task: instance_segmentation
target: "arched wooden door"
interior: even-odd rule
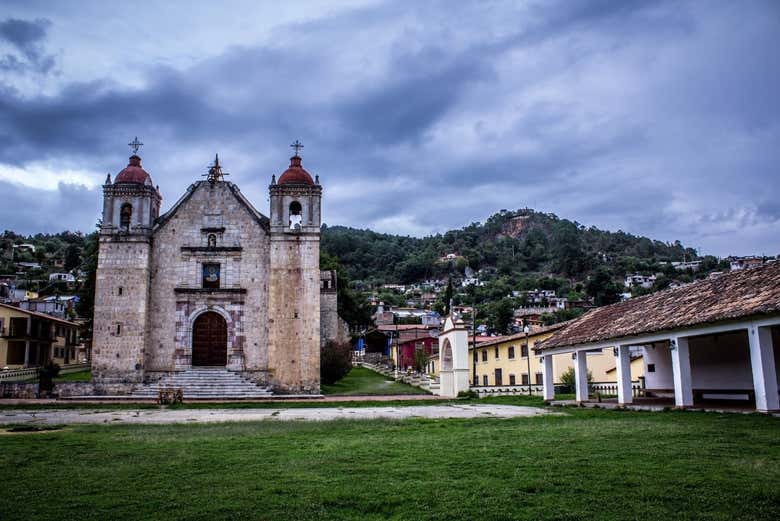
[[[216,312],[206,312],[197,317],[193,325],[192,354],[192,366],[225,366],[227,362],[227,324],[224,318]]]

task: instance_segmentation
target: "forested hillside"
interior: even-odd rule
[[[622,277],[625,272],[658,270],[660,261],[698,260],[697,252],[677,242],[670,244],[622,232],[611,232],[585,226],[556,216],[525,209],[516,211],[502,211],[493,215],[484,223],[473,223],[461,229],[423,238],[397,236],[338,226],[323,228],[322,249],[337,257],[352,280],[361,280],[367,283],[412,283],[427,279],[444,277],[454,272],[462,274],[467,266],[474,270],[486,269],[511,278],[530,274],[558,276],[574,280],[583,280],[600,268],[605,268]],[[444,262],[439,259],[448,254],[454,254],[455,258]]]

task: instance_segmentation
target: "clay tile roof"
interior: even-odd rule
[[[592,343],[627,337],[701,325],[753,316],[780,313],[780,260],[760,267],[733,272],[607,306],[591,310],[539,345],[538,350]]]
[[[526,333],[522,332],[508,335],[493,337],[486,341],[480,342],[475,346],[478,348],[485,347],[517,340],[525,340]],[[544,334],[559,330],[574,321],[570,320],[535,329],[529,332],[528,335],[529,339]]]
[[[129,165],[121,171],[115,178],[115,183],[134,183],[151,185],[152,183],[151,176],[141,167],[141,157],[134,155],[129,158]]]
[[[278,181],[278,184],[300,184],[315,185],[314,181],[311,176],[302,166],[301,161],[301,157],[297,156],[293,156],[291,159],[291,163],[287,170],[283,172]]]

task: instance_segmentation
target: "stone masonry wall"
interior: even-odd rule
[[[204,181],[195,185],[193,194],[177,209],[176,213],[155,232],[151,273],[150,340],[147,349],[147,372],[181,370],[191,366],[192,324],[199,313],[210,310],[220,313],[228,323],[228,365],[230,369],[250,372],[258,380],[264,380],[268,365],[268,320],[267,301],[269,278],[269,236],[252,214],[233,194],[226,182],[209,183]],[[220,288],[246,291],[245,293],[215,290],[207,292],[175,292],[176,288],[197,289],[202,287],[202,265],[205,261],[221,265]],[[208,249],[208,235],[216,234],[216,248]]]
[[[271,284],[269,290],[269,364],[271,382],[276,391],[296,393],[319,393],[320,365],[320,283],[319,260],[319,234],[273,233],[271,239]]]
[[[93,377],[97,382],[136,382],[142,380],[144,360],[143,351],[146,340],[146,324],[149,281],[149,259],[150,247],[143,237],[101,236],[100,240],[96,283],[92,363]]]

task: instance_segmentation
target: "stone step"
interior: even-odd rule
[[[274,396],[269,388],[262,386],[224,368],[196,368],[187,371],[175,373],[163,376],[159,381],[145,385],[136,389],[130,396],[141,398],[156,398],[161,390],[174,390],[181,389],[184,398],[205,399],[234,398],[240,399],[267,398]]]

